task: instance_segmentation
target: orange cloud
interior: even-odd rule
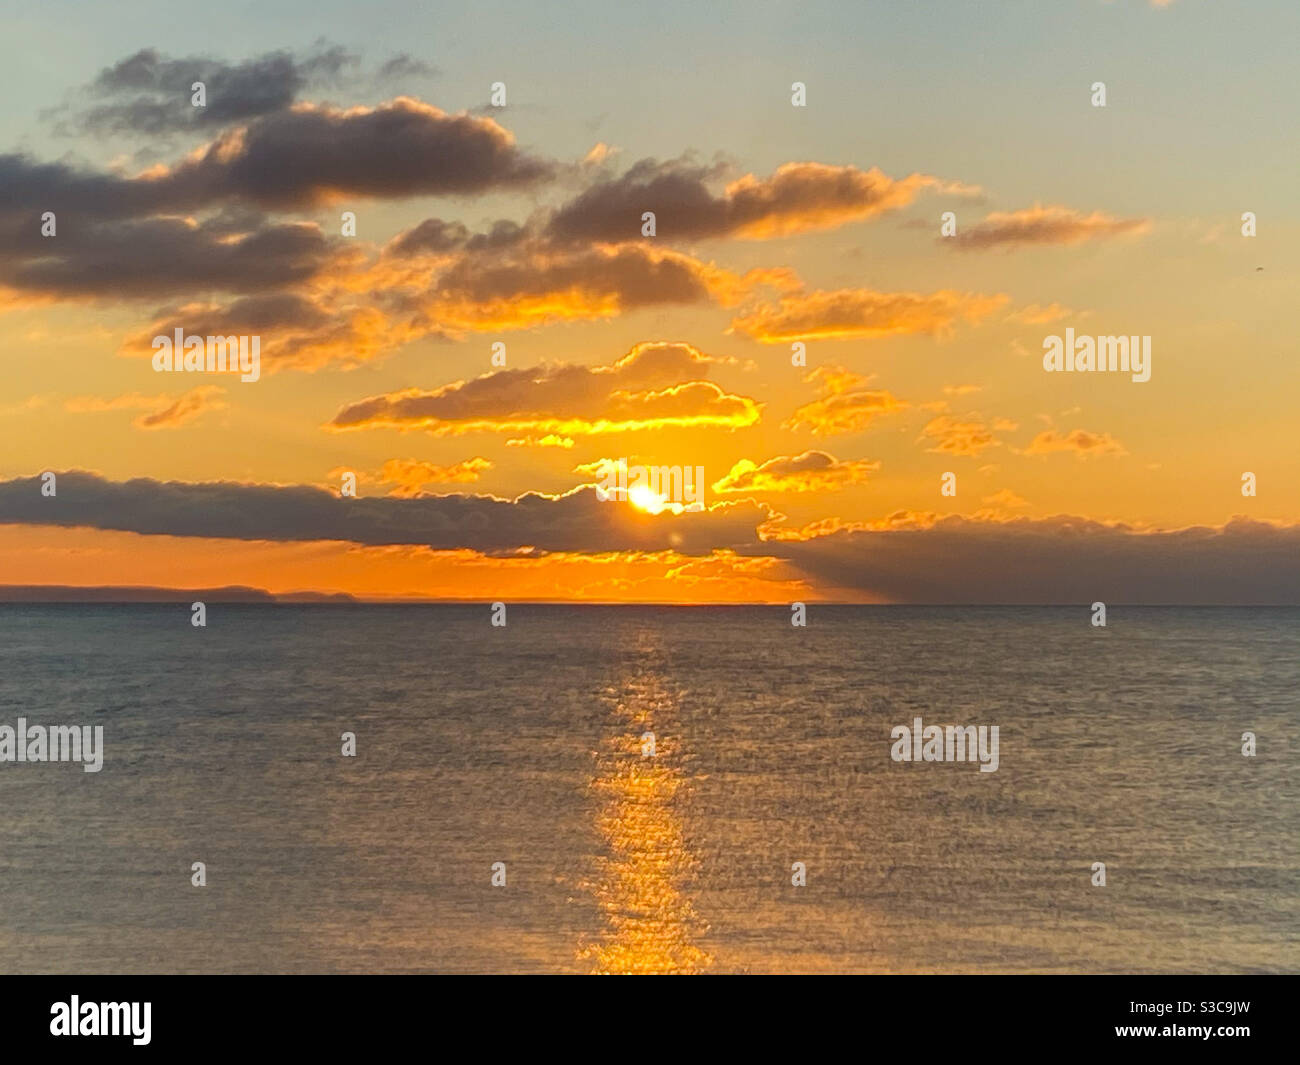
[[[412,459],[396,459],[385,462],[380,473],[379,480],[381,484],[392,484],[397,486],[389,491],[389,495],[407,498],[412,498],[425,494],[424,487],[430,484],[457,484],[477,482],[481,473],[494,467],[490,461],[481,457],[475,457],[450,466],[444,466]]]
[[[763,405],[749,398],[727,393],[714,383],[700,379],[715,359],[684,343],[647,342],[636,346],[614,365],[593,367],[565,364],[502,370],[426,392],[416,389],[370,397],[342,408],[329,425],[335,429],[387,426],[423,429],[441,436],[473,432],[520,432],[569,436],[658,428],[708,427],[734,429],[757,423]]]
[[[65,409],[73,413],[90,413],[130,409],[146,411],[132,422],[135,427],[146,430],[174,428],[192,421],[206,411],[227,409],[228,405],[222,398],[227,390],[218,386],[199,386],[175,397],[164,394],[153,396],[131,393],[109,398],[90,396],[72,397],[65,401]]]
[[[1090,240],[1146,232],[1150,227],[1150,220],[1139,218],[1119,219],[1098,210],[1086,215],[1068,207],[1036,204],[1032,207],[1010,212],[993,212],[982,222],[960,231],[953,237],[939,238],[941,242],[962,249],[980,249],[992,247],[1036,244],[1071,245]]]
[[[533,437],[513,438],[506,440],[506,447],[527,447],[572,449],[575,443],[572,438],[559,436],[554,434],[548,434],[541,437]]]
[[[991,495],[982,498],[982,502],[994,508],[1018,509],[1032,505],[1010,489],[1003,489]]]
[[[330,365],[352,367],[376,358],[424,332],[395,321],[374,307],[355,304],[330,306],[321,298],[292,293],[278,293],[239,299],[229,304],[193,303],[174,308],[141,331],[126,338],[118,353],[128,357],[150,357],[153,353],[152,343],[154,336],[172,336],[178,328],[188,335],[209,336],[259,336],[262,372],[269,373],[287,369],[310,371]]]
[[[822,365],[805,376],[805,382],[818,382],[823,392],[822,397],[800,407],[782,424],[782,428],[790,430],[809,429],[816,437],[863,432],[876,417],[906,408],[908,404],[886,391],[860,388],[867,380],[840,367]]]
[[[1006,316],[1006,321],[1024,324],[1046,324],[1076,315],[1075,311],[1054,302],[1046,306],[1041,306],[1035,303],[1029,304]]]
[[[931,420],[924,428],[922,438],[932,440],[936,446],[928,448],[929,452],[949,454],[959,456],[976,456],[989,447],[1001,445],[992,429],[982,421],[977,419],[963,421],[956,417],[944,415]],[[1015,428],[1013,423],[997,422],[993,428]]]
[[[957,321],[976,322],[1003,306],[1009,297],[1001,294],[991,296],[945,290],[927,294],[905,292],[887,293],[864,289],[847,289],[835,291],[816,291],[783,297],[777,307],[767,306],[735,318],[731,324],[732,328],[762,343],[780,343],[798,340],[864,338],[911,334],[942,335],[948,333]]]
[[[1024,454],[1047,454],[1057,452],[1072,452],[1081,457],[1108,455],[1122,456],[1128,453],[1109,433],[1094,433],[1076,428],[1065,435],[1054,430],[1047,430],[1038,434],[1024,450]]]
[[[554,322],[607,319],[637,308],[668,304],[704,304],[713,302],[732,307],[760,285],[791,286],[789,270],[754,270],[743,276],[679,252],[637,244],[560,250],[532,245],[504,255],[467,255],[438,277],[429,297],[416,299],[424,318],[434,327],[447,332],[516,330]]]
[[[828,453],[811,450],[797,456],[780,456],[758,464],[744,458],[734,465],[727,475],[712,485],[713,491],[719,494],[758,493],[804,493],[822,491],[837,491],[844,486],[865,482],[868,474],[879,469],[881,463],[868,460],[840,461]]]

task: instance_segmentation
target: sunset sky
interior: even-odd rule
[[[569,4],[563,19],[541,4],[317,3],[308,20],[265,4],[128,3],[98,6],[53,1],[5,9],[0,122],[0,584],[263,588],[386,597],[684,602],[1300,602],[1300,448],[1296,445],[1300,107],[1293,80],[1300,11],[1293,2],[1043,0],[976,3]],[[616,462],[704,468],[704,512],[654,513],[596,496],[601,470]],[[174,332],[261,336],[261,379],[153,370],[150,341]],[[1045,373],[1044,337],[1075,334],[1151,336],[1152,375]],[[343,473],[356,473],[359,499],[339,496]],[[57,473],[57,496],[41,495],[43,472]],[[191,106],[192,82],[205,82],[206,107]],[[792,83],[806,84],[806,107],[791,106]],[[1243,212],[1257,216],[1258,236],[1242,236]],[[955,213],[956,236],[940,236],[943,212]]]

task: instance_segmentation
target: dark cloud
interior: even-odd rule
[[[378,356],[414,335],[373,307],[362,305],[330,305],[297,293],[283,292],[242,297],[227,304],[192,303],[160,309],[152,322],[144,329],[127,338],[120,349],[122,355],[151,357],[154,336],[172,336],[177,328],[190,335],[260,336],[262,369],[270,374],[285,369],[312,371],[326,365],[353,367]]]
[[[22,233],[39,236],[42,212],[54,211],[62,225],[76,219],[104,220],[153,213],[159,209],[155,182],[89,171],[69,163],[41,163],[24,154],[0,154],[0,231],[10,241]]]
[[[621,242],[640,239],[643,213],[650,210],[656,214],[656,239],[687,240],[729,236],[762,239],[827,228],[864,219],[908,205],[923,188],[966,193],[968,188],[918,173],[896,181],[879,170],[805,162],[786,163],[765,180],[747,174],[715,194],[710,187],[722,174],[720,167],[705,167],[682,159],[663,162],[644,158],[620,176],[597,182],[555,213],[548,225],[548,234],[558,240]]]
[[[102,71],[84,91],[88,97],[109,101],[89,106],[77,114],[76,124],[79,129],[106,136],[127,133],[158,136],[179,131],[219,127],[288,109],[309,86],[336,82],[345,71],[358,65],[359,57],[336,45],[299,57],[281,49],[235,64],[204,56],[170,58],[151,48],[141,50]],[[206,107],[193,107],[191,85],[203,81],[206,92]]]
[[[401,97],[372,108],[338,109],[307,105],[253,119],[249,124],[224,133],[171,168],[156,167],[135,178],[89,171],[69,163],[40,163],[23,154],[0,154],[0,236],[39,232],[42,212],[56,212],[61,236],[76,226],[121,218],[189,212],[235,206],[298,211],[345,197],[396,198],[430,195],[471,196],[493,190],[530,187],[556,174],[554,163],[519,150],[509,132],[489,118],[449,114],[416,100]]]
[[[422,195],[473,195],[496,189],[529,187],[554,175],[554,164],[519,150],[512,135],[492,119],[449,114],[412,98],[402,97],[373,108],[340,109],[309,105],[261,117],[217,140],[153,180],[162,202],[195,207],[236,200],[274,208],[300,208],[348,196],[394,198]]]
[[[711,299],[709,270],[699,261],[683,255],[632,245],[611,249],[586,249],[562,255],[528,251],[509,257],[464,257],[438,278],[437,293],[442,303],[466,305],[464,311],[501,302],[538,300],[570,303],[576,306],[609,306],[612,311],[668,303],[704,303]]]
[[[384,81],[396,81],[415,78],[431,78],[439,75],[439,69],[408,54],[401,53],[385,61],[376,72],[377,79]]]
[[[43,497],[39,477],[0,482],[0,524],[35,524],[125,531],[142,534],[266,541],[342,541],[368,545],[417,545],[440,549],[471,549],[490,554],[515,554],[525,547],[536,553],[674,550],[687,555],[707,555],[716,548],[739,547],[753,542],[755,526],[769,515],[752,503],[718,504],[706,512],[650,515],[616,501],[600,501],[590,485],[556,498],[532,493],[510,500],[473,495],[344,498],[320,488],[215,482],[203,483],[161,482],[146,478],[115,483],[93,474],[73,471],[57,474],[57,496]]]
[[[427,219],[394,239],[388,247],[388,253],[402,257],[411,257],[421,255],[444,255],[461,251],[474,253],[515,247],[527,237],[529,231],[511,220],[499,220],[485,233],[474,234],[461,222],[450,223],[439,219]]]
[[[933,524],[921,523],[902,528],[846,529],[810,540],[772,544],[772,550],[825,584],[894,602],[940,604],[1178,604],[1300,604],[1300,525],[1280,526],[1238,518],[1219,528],[1197,527],[1168,531],[1145,531],[1073,517],[986,522],[950,516]]]
[[[45,498],[38,476],[0,482],[0,523],[93,528],[156,535],[275,541],[339,541],[370,545],[414,545],[512,556],[529,547],[535,552],[675,551],[699,557],[720,549],[785,559],[826,588],[893,602],[965,604],[1300,604],[1300,525],[1280,526],[1237,517],[1222,527],[1148,531],[1065,516],[1041,520],[983,521],[954,517],[874,528],[849,528],[810,539],[756,542],[755,529],[771,515],[754,503],[716,504],[705,512],[650,515],[613,501],[600,501],[592,485],[555,498],[532,493],[510,500],[474,495],[343,498],[321,488],[213,482],[196,484],[138,479],[114,483],[94,474],[74,471],[58,474],[58,495]]]
[[[222,226],[208,227],[179,217],[155,217],[77,226],[64,221],[56,238],[42,238],[37,228],[26,229],[0,250],[0,283],[17,291],[64,298],[152,298],[214,290],[238,292],[259,291],[303,282],[320,274],[349,251],[326,239],[317,226],[303,223],[265,224],[250,232],[232,233]]]

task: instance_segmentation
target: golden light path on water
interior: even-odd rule
[[[611,730],[598,754],[596,775],[590,785],[597,807],[596,826],[606,852],[596,857],[596,877],[586,885],[595,897],[604,922],[596,942],[580,946],[577,956],[599,974],[687,974],[704,972],[713,961],[698,943],[709,927],[696,913],[689,891],[697,864],[686,844],[680,806],[691,784],[681,765],[682,746],[677,730],[674,698],[667,692],[649,664],[655,650],[649,633],[640,639],[643,667],[630,672],[606,694],[611,706]],[[654,733],[655,755],[647,758],[643,753],[647,733]]]

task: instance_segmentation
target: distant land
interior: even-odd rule
[[[354,603],[357,599],[345,593],[321,593],[308,591],[274,594],[262,589],[241,586],[195,589],[182,589],[139,586],[0,585],[0,603],[172,603],[176,602],[311,603]]]

